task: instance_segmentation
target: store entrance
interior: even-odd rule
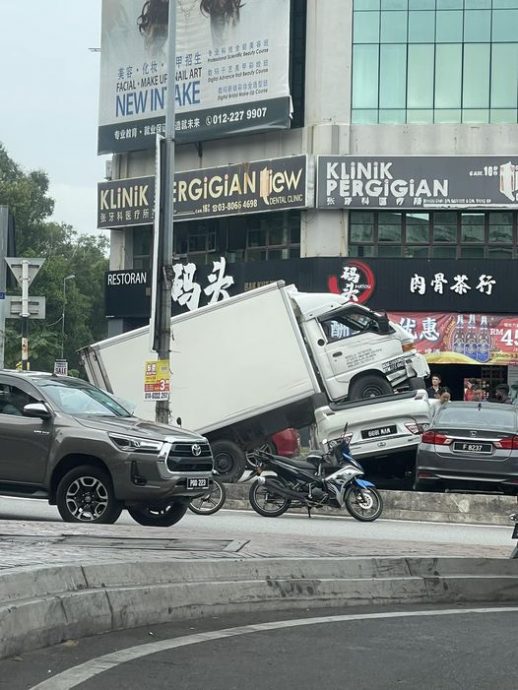
[[[450,389],[452,396],[452,400],[463,400],[464,394],[464,383],[465,379],[473,378],[480,382],[484,390],[489,394],[493,391],[496,385],[507,382],[507,366],[488,366],[472,365],[450,364],[430,364],[431,375],[437,374],[441,377],[442,385],[446,386]],[[431,385],[431,379],[427,382],[427,386]]]

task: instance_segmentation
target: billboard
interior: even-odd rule
[[[334,210],[351,208],[372,209],[405,209],[422,210],[456,208],[516,208],[518,204],[518,156],[371,156],[367,157],[347,156],[319,156],[317,166],[317,208]]]
[[[176,0],[175,126],[177,142],[181,143],[206,140],[236,134],[289,127],[291,104],[289,85],[290,0],[183,0]],[[156,133],[164,131],[168,71],[167,40],[168,2],[163,0],[103,0],[102,21],[98,153],[122,152],[154,147]]]

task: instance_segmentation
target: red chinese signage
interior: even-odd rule
[[[482,314],[423,313],[415,312],[389,312],[389,318],[410,332],[415,337],[417,350],[424,355],[429,363],[446,363],[500,365],[518,364],[518,319],[511,316]]]

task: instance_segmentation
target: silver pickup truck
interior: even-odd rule
[[[0,370],[0,496],[43,498],[56,505],[63,521],[113,524],[125,507],[135,521],[146,526],[171,526],[183,517],[191,499],[204,494],[212,484],[213,456],[206,437],[175,427],[157,424],[133,416],[112,396],[80,379],[37,372],[17,372]]]
[[[312,430],[312,445],[317,448],[323,439],[330,439],[339,437],[347,426],[347,433],[351,435],[350,446],[353,457],[361,462],[368,474],[389,478],[394,477],[403,478],[414,470],[415,455],[422,433],[430,426],[434,410],[435,401],[429,400],[426,390],[419,390],[341,404],[325,404],[315,408],[315,424]]]

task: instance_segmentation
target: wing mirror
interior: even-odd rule
[[[24,406],[23,411],[24,416],[43,419],[47,419],[51,417],[51,414],[45,404],[40,402],[35,403],[30,403]]]

